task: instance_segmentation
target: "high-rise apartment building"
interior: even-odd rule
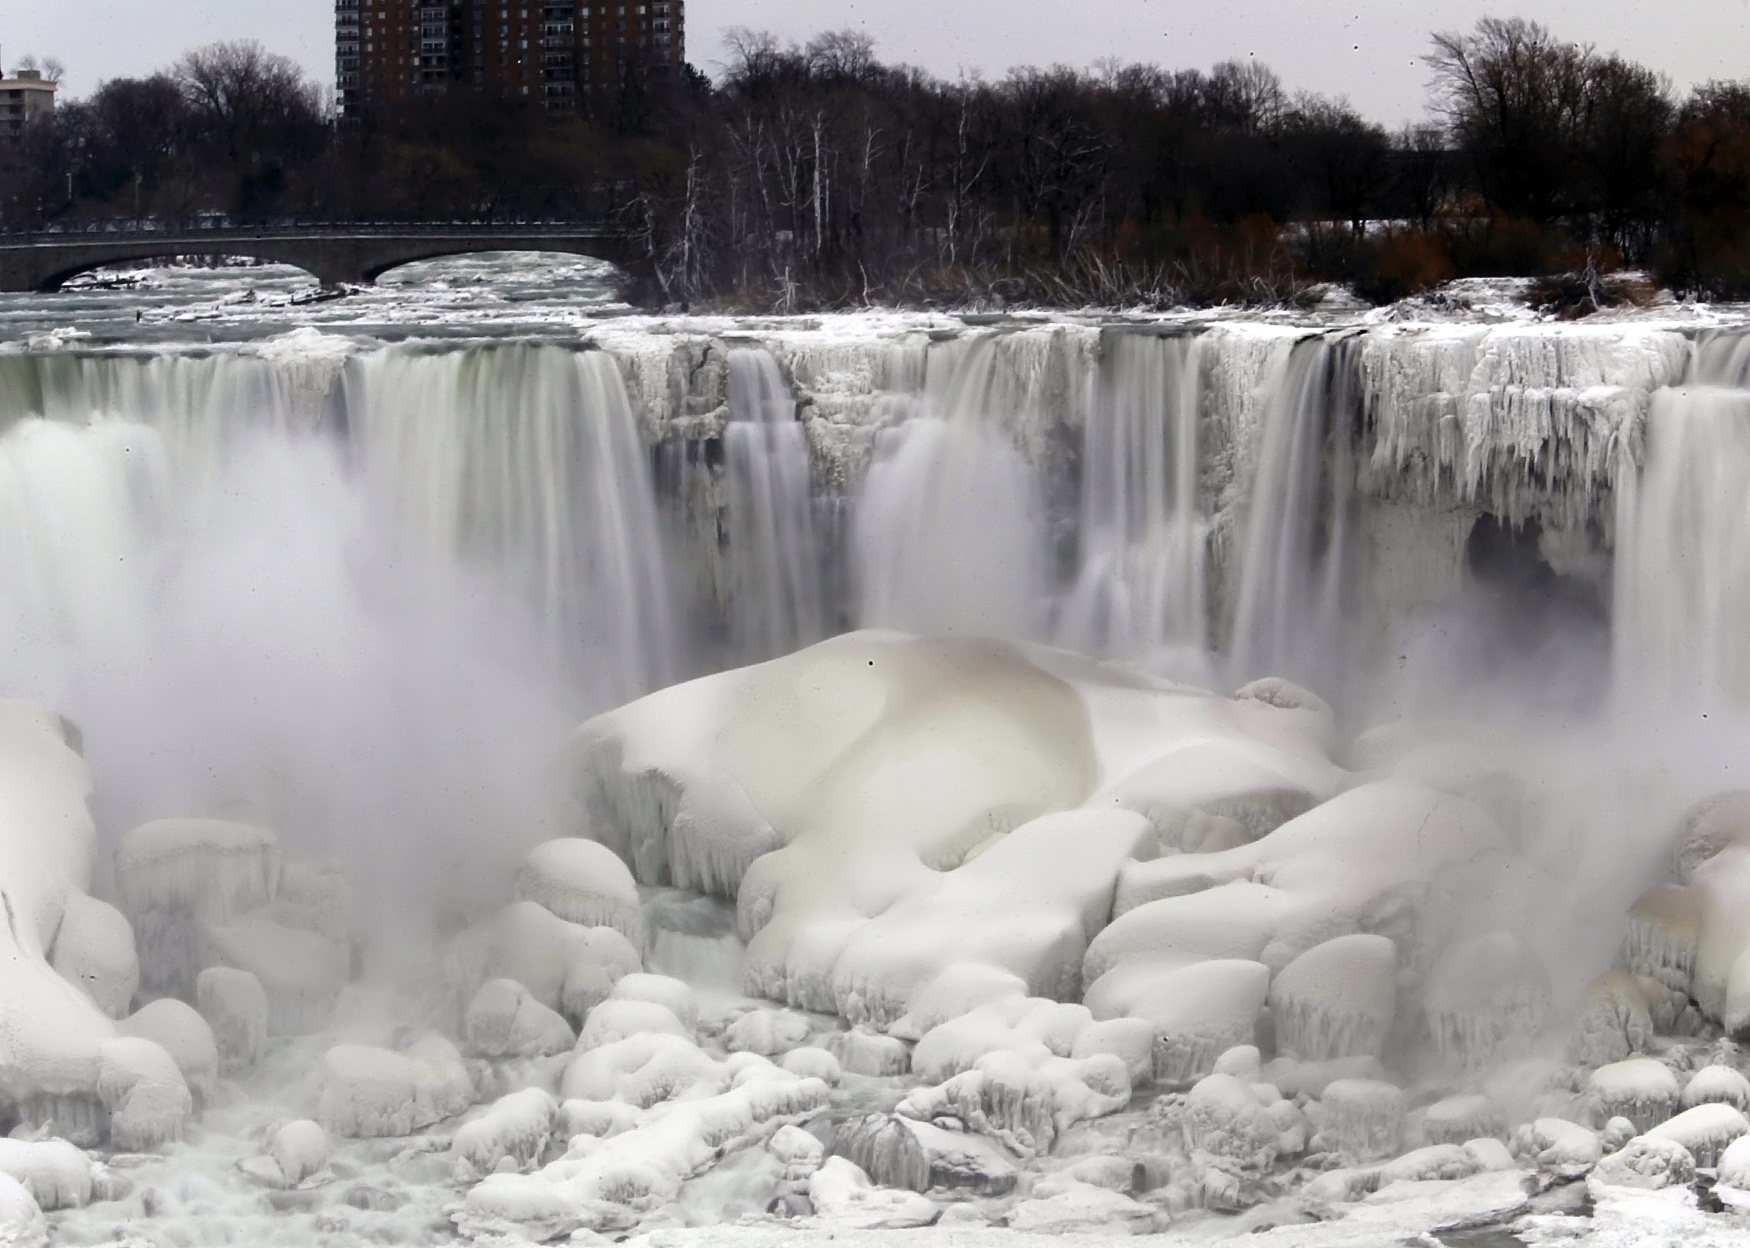
[[[35,120],[53,114],[58,84],[45,79],[38,69],[20,69],[11,77],[0,76],[0,141],[16,142]]]
[[[400,102],[418,93],[460,84],[496,88],[539,98],[550,108],[572,109],[580,92],[612,78],[622,66],[634,65],[654,73],[675,73],[684,61],[684,0],[633,0],[606,4],[523,0],[336,0],[336,59],[338,98],[346,115],[356,115],[372,104]]]

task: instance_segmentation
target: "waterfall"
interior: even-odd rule
[[[1694,365],[1695,384],[1663,389],[1653,396],[1647,431],[1646,460],[1638,478],[1627,458],[1619,471],[1615,590],[1615,656],[1619,691],[1635,699],[1708,704],[1722,696],[1742,704],[1750,703],[1750,564],[1750,390],[1746,390],[1749,338],[1728,336],[1704,344]]]
[[[776,361],[763,349],[740,348],[728,352],[729,423],[724,433],[728,499],[730,600],[729,611],[731,634],[739,661],[750,662],[782,655],[821,639],[826,631],[820,548],[814,526],[809,454],[805,430],[796,418],[796,405]]]
[[[677,672],[676,612],[669,586],[648,460],[620,370],[608,354],[520,344],[460,351],[398,346],[353,362],[344,379],[345,406],[365,470],[392,500],[400,519],[433,556],[437,575],[459,562],[524,596],[541,623],[544,645],[554,666],[580,683],[589,701],[600,706],[624,701],[669,682]]]
[[[1079,571],[1060,617],[1058,635],[1065,645],[1092,653],[1147,662],[1166,652],[1202,651],[1206,638],[1206,546],[1209,523],[1198,492],[1203,338],[1116,333],[1108,336],[1083,445]]]
[[[1288,675],[1328,685],[1336,667],[1348,542],[1354,463],[1350,440],[1358,403],[1352,344],[1321,337],[1297,343],[1272,375],[1260,446],[1249,492],[1245,536],[1230,654],[1230,673],[1236,683],[1266,674]]]
[[[1009,433],[1019,413],[1002,401],[1015,392],[1000,339],[988,338],[930,355],[923,413],[878,436],[873,460],[857,500],[852,536],[858,625],[929,633],[1031,638],[1043,629],[1047,593],[1045,518],[1037,474]]]

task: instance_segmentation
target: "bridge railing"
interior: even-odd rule
[[[290,217],[248,220],[211,214],[188,218],[100,219],[66,221],[0,222],[0,238],[96,241],[107,238],[125,239],[153,235],[183,238],[208,234],[264,235],[308,233],[346,234],[357,233],[396,234],[475,232],[484,234],[555,231],[627,234],[626,228],[604,218],[525,218],[494,220],[415,221],[314,219]]]

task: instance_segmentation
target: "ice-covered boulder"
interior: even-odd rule
[[[1155,1025],[1146,1019],[1125,1017],[1090,1022],[1077,1033],[1069,1056],[1079,1059],[1105,1054],[1118,1057],[1125,1062],[1134,1086],[1140,1086],[1152,1080],[1158,1034]]]
[[[1448,1061],[1468,1069],[1491,1065],[1528,1051],[1546,1021],[1551,1005],[1551,987],[1540,960],[1525,942],[1511,932],[1497,931],[1448,947],[1430,973],[1423,997],[1424,1012],[1436,1051]]]
[[[1186,1149],[1220,1158],[1243,1171],[1268,1172],[1280,1149],[1280,1129],[1250,1084],[1232,1075],[1216,1073],[1201,1079],[1191,1090],[1183,1107],[1182,1128]]]
[[[1693,1074],[1684,1086],[1681,1098],[1681,1106],[1687,1110],[1704,1104],[1717,1103],[1729,1105],[1741,1112],[1750,1111],[1750,1080],[1733,1067],[1715,1064],[1705,1067]]]
[[[830,1087],[836,1087],[841,1083],[843,1072],[841,1064],[833,1054],[825,1049],[812,1046],[791,1049],[783,1055],[779,1063],[781,1068],[801,1077],[819,1079]]]
[[[888,1026],[886,1033],[907,1041],[916,1041],[931,1030],[985,1005],[1011,998],[1025,998],[1028,994],[1026,981],[1009,970],[980,962],[955,962],[947,967],[913,994],[906,1014]]]
[[[1009,1214],[1009,1230],[1031,1234],[1125,1236],[1148,1233],[1167,1220],[1160,1212],[1121,1193],[1090,1184],[1071,1181],[1041,1184],[1034,1198],[1018,1202]]]
[[[1270,976],[1268,968],[1255,961],[1227,958],[1191,961],[1148,957],[1133,959],[1107,973],[1089,990],[1086,1003],[1096,1019],[1138,1018],[1148,1023],[1155,1035],[1154,1079],[1166,1085],[1186,1085],[1210,1071],[1216,1058],[1234,1046],[1255,1043],[1257,1020],[1267,998]]]
[[[1718,1184],[1750,1195],[1750,1136],[1743,1136],[1729,1145],[1719,1159],[1717,1168]]]
[[[928,1225],[936,1220],[939,1211],[932,1202],[915,1192],[876,1187],[859,1167],[844,1157],[828,1158],[809,1180],[808,1196],[817,1214],[829,1223],[857,1229],[897,1229]]]
[[[47,1223],[42,1211],[26,1187],[10,1176],[0,1172],[0,1241],[8,1244],[9,1248],[43,1248],[47,1243]]]
[[[1685,1110],[1645,1132],[1645,1137],[1672,1141],[1683,1146],[1699,1167],[1712,1168],[1729,1145],[1750,1132],[1750,1122],[1741,1111],[1728,1104],[1708,1103]]]
[[[635,972],[622,977],[614,985],[609,997],[616,999],[650,1002],[666,1007],[689,1031],[697,1026],[699,1017],[699,1000],[697,991],[684,981],[668,976]]]
[[[515,899],[536,902],[560,918],[586,928],[603,926],[617,929],[635,945],[643,944],[643,928],[636,883],[627,865],[608,847],[594,840],[572,837],[546,841],[529,852],[515,882]]]
[[[89,886],[95,839],[89,804],[92,780],[83,759],[68,743],[66,726],[58,717],[19,703],[0,700],[0,882],[4,883],[8,921],[0,931],[0,1103],[10,1104],[23,1124],[47,1126],[78,1144],[98,1144],[103,1129],[97,1091],[100,1049],[114,1034],[114,1025],[89,994],[50,967],[47,955],[73,896]]]
[[[1570,1121],[1557,1118],[1541,1118],[1522,1125],[1514,1131],[1508,1147],[1515,1158],[1531,1161],[1541,1168],[1569,1175],[1585,1173],[1604,1155],[1601,1140],[1597,1133]]]
[[[806,1017],[788,1010],[759,1009],[745,1013],[731,1023],[724,1035],[725,1046],[732,1052],[748,1052],[766,1056],[778,1056],[806,1044],[809,1037],[809,1025]]]
[[[831,1033],[823,1040],[823,1047],[837,1059],[845,1072],[860,1075],[882,1077],[907,1074],[911,1066],[911,1049],[897,1038],[878,1034],[866,1028],[858,1027],[847,1031]]]
[[[1693,999],[1703,1015],[1722,1024],[1729,1036],[1750,1035],[1750,884],[1750,841],[1744,838],[1736,800],[1729,826],[1712,827],[1709,834],[1689,841],[1683,861],[1690,863],[1688,883],[1659,885],[1645,893],[1632,908],[1622,959],[1631,972],[1652,977]]]
[[[268,1004],[268,1030],[272,1035],[301,1035],[316,1032],[328,1024],[335,1001],[350,976],[350,951],[316,932],[283,926],[261,911],[206,928],[207,965],[227,966],[253,974],[264,989]]]
[[[1047,1153],[1057,1137],[1076,1123],[1117,1112],[1128,1104],[1131,1092],[1127,1070],[1120,1058],[1099,1056],[1079,1061],[1054,1055],[1042,1045],[1024,1049],[1002,1049],[985,1054],[970,1068],[935,1087],[914,1089],[897,1107],[897,1113],[918,1121],[938,1123],[944,1118],[957,1120],[968,1130],[992,1136],[1017,1156],[1029,1156]]]
[[[126,1015],[139,984],[139,962],[135,951],[133,931],[125,915],[107,903],[76,892],[67,896],[65,909],[54,942],[52,964],[57,972],[91,996],[101,1010],[114,1019]]]
[[[487,929],[481,979],[493,977],[511,978],[523,984],[540,1003],[563,1014],[569,1022],[579,1025],[590,1010],[608,998],[620,978],[643,970],[639,952],[621,932],[609,927],[588,928],[565,921],[534,902],[521,901],[502,909]],[[470,999],[479,984],[467,985]]]
[[[938,1126],[901,1115],[873,1114],[844,1123],[835,1136],[834,1152],[853,1161],[880,1186],[903,1188],[922,1193],[937,1188],[962,1190],[983,1196],[1000,1196],[1014,1190],[1019,1172],[1008,1154],[996,1142],[974,1132],[946,1130]]]
[[[784,1168],[782,1178],[785,1183],[805,1183],[824,1162],[826,1156],[824,1144],[818,1138],[800,1127],[787,1124],[778,1129],[766,1143],[766,1148]]]
[[[1600,1123],[1619,1115],[1630,1120],[1640,1132],[1645,1132],[1677,1113],[1681,1093],[1676,1077],[1665,1064],[1650,1058],[1635,1058],[1601,1067],[1590,1074],[1586,1089],[1588,1101],[1595,1120]]]
[[[1396,1012],[1397,951],[1391,940],[1379,935],[1353,934],[1319,944],[1289,963],[1271,982],[1268,999],[1274,1021],[1278,1052],[1308,1062],[1367,1055],[1381,1057]]]
[[[122,907],[133,925],[141,964],[141,983],[145,989],[186,998],[193,995],[195,976],[210,962],[207,930],[270,905],[278,889],[282,854],[276,837],[266,829],[215,819],[178,818],[154,821],[135,828],[123,837],[115,856],[115,879]]]
[[[710,1095],[727,1086],[730,1074],[722,1064],[713,1060],[687,1038],[671,1033],[647,1032],[578,1053],[565,1070],[561,1096],[566,1100],[604,1101],[619,1100],[642,1109],[684,1095]]]
[[[469,1052],[476,1056],[493,1059],[549,1056],[571,1050],[576,1042],[576,1036],[564,1018],[541,1003],[522,984],[510,979],[494,979],[481,986],[468,1007],[464,1020],[464,1035]]]
[[[1330,1083],[1318,1102],[1316,1115],[1309,1108],[1314,1124],[1329,1146],[1351,1156],[1365,1160],[1390,1156],[1398,1151],[1407,1110],[1406,1095],[1394,1085],[1375,1080],[1345,1079]]]
[[[171,998],[164,998],[146,1005],[118,1024],[121,1034],[154,1041],[172,1056],[197,1104],[203,1104],[211,1098],[216,1086],[219,1070],[219,1054],[212,1029],[200,1013],[184,1002]]]
[[[980,1058],[995,1050],[1029,1051],[1041,1048],[1060,1057],[1072,1056],[1078,1036],[1093,1022],[1087,1007],[1042,999],[1009,997],[980,1007],[931,1029],[918,1043],[912,1052],[911,1071],[926,1082],[937,1083],[974,1066]]]
[[[474,1102],[474,1091],[461,1056],[449,1041],[438,1035],[425,1035],[398,1051],[348,1043],[328,1050],[321,1062],[321,1087],[318,1118],[328,1133],[349,1138],[407,1135],[462,1112]]]
[[[1412,1126],[1429,1145],[1460,1144],[1481,1137],[1496,1137],[1504,1135],[1505,1125],[1500,1110],[1486,1094],[1470,1093],[1444,1098],[1431,1104],[1412,1116]]]
[[[559,1116],[559,1103],[542,1088],[530,1088],[507,1095],[457,1129],[451,1147],[457,1181],[468,1183],[509,1166],[524,1173],[538,1162],[554,1132]]]
[[[584,1052],[644,1034],[666,1034],[690,1040],[692,1033],[667,1007],[648,1001],[616,999],[611,997],[591,1010],[578,1034],[577,1051]]]
[[[1620,1150],[1600,1159],[1588,1177],[1588,1187],[1593,1189],[1619,1187],[1655,1190],[1670,1187],[1686,1187],[1695,1180],[1696,1161],[1682,1144],[1670,1139],[1648,1134],[1633,1138]]]
[[[259,1060],[266,1044],[269,1016],[269,1005],[266,991],[252,972],[231,967],[210,967],[200,972],[196,980],[196,1006],[210,1027],[218,1052],[221,1072],[231,1073],[249,1068]]]
[[[47,1212],[85,1207],[94,1196],[93,1163],[86,1153],[63,1139],[22,1140],[0,1138],[0,1176],[6,1176],[22,1185],[39,1209]],[[4,1231],[0,1229],[0,1243],[6,1243]]]
[[[1646,1052],[1655,1034],[1646,991],[1641,982],[1625,971],[1609,971],[1594,979],[1587,987],[1569,1045],[1569,1056],[1576,1064],[1593,1066],[1609,1064]]]
[[[299,1119],[281,1124],[270,1132],[267,1142],[267,1153],[277,1166],[284,1182],[294,1187],[319,1174],[327,1168],[331,1150],[330,1139],[321,1126],[311,1119]]]
[[[173,1056],[154,1041],[136,1037],[119,1037],[102,1044],[99,1056],[98,1095],[109,1115],[109,1140],[117,1151],[147,1152],[180,1139],[186,1121],[193,1109],[193,1099]]]

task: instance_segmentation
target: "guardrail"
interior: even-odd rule
[[[398,234],[473,232],[486,233],[556,232],[625,233],[626,229],[607,219],[529,219],[486,221],[344,221],[283,218],[263,221],[247,221],[215,216],[181,219],[114,220],[96,219],[81,221],[12,223],[0,222],[0,237],[66,238],[133,237],[144,235],[184,236],[216,233],[229,234],[367,233]]]

